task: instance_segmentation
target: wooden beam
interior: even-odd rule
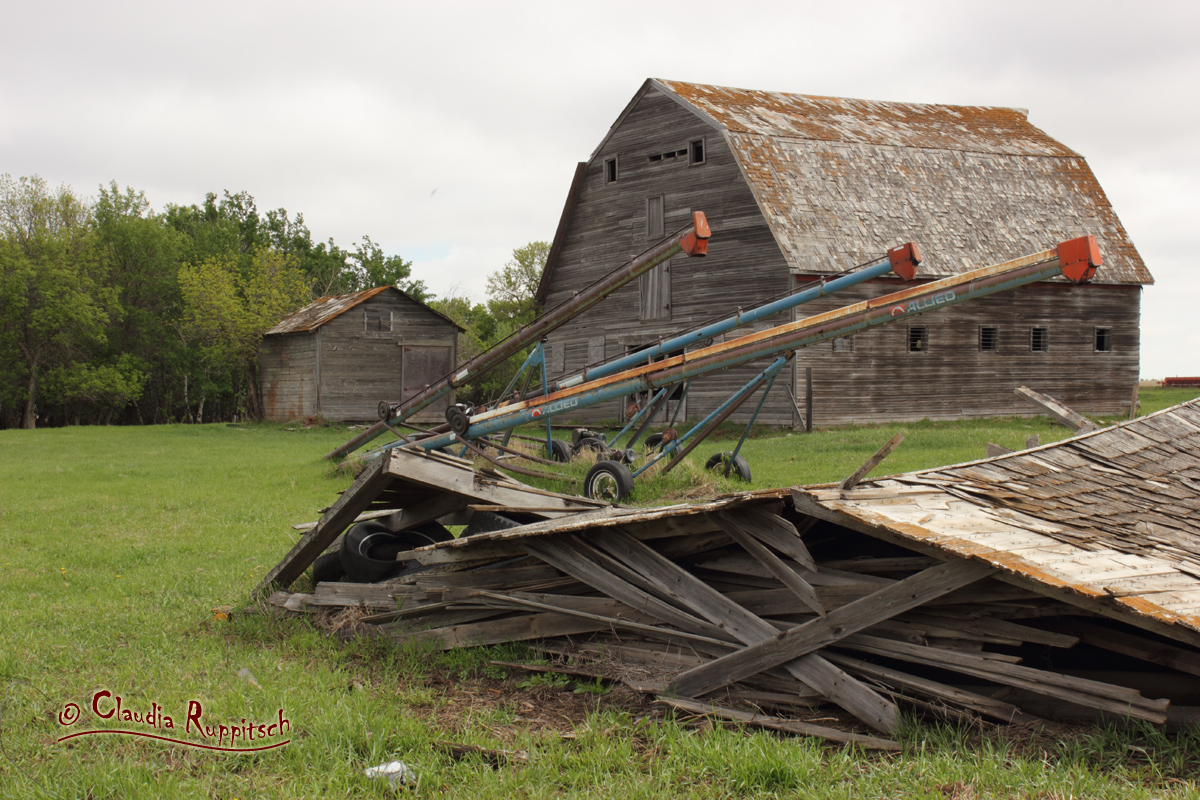
[[[715,516],[725,532],[745,549],[770,571],[809,608],[823,617],[827,614],[815,589],[796,572],[742,527],[743,523],[736,512],[720,512]]]
[[[385,456],[367,466],[351,485],[325,513],[313,529],[305,533],[277,565],[271,569],[254,590],[253,594],[259,595],[279,587],[285,588],[291,585],[308,567],[370,504],[391,481],[392,477],[386,470],[391,459]]]
[[[1016,388],[1015,392],[1042,408],[1047,414],[1076,433],[1084,434],[1099,430],[1099,426],[1051,397],[1041,394],[1024,386]]]
[[[658,697],[654,702],[696,715],[712,716],[734,722],[800,735],[815,736],[842,743],[853,744],[866,748],[895,752],[901,750],[901,746],[895,741],[837,730],[804,722],[735,710],[697,701],[668,697]]]
[[[818,618],[785,631],[764,637],[745,648],[682,673],[672,682],[676,692],[685,696],[702,695],[766,669],[785,664],[855,633],[985,577],[996,570],[990,565],[982,562],[957,559],[927,569],[832,611],[823,618]]]
[[[857,484],[882,462],[890,453],[904,441],[905,437],[903,433],[897,433],[853,473],[839,484],[839,489],[848,490]]]
[[[776,634],[774,626],[735,603],[684,569],[618,528],[594,531],[593,540],[599,547],[658,585],[661,590],[685,602],[699,614],[727,631],[744,644],[751,644]],[[899,724],[899,713],[895,705],[864,684],[814,653],[786,665],[789,673],[877,730],[888,732],[896,730]]]
[[[1072,620],[1054,626],[1063,632],[1078,637],[1080,641],[1099,648],[1126,655],[1200,677],[1200,653],[1147,639],[1082,620]]]

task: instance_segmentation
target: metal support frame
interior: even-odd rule
[[[620,439],[626,433],[644,417],[649,416],[647,423],[656,411],[658,407],[658,403],[665,393],[669,391],[669,387],[664,387],[651,397],[650,401],[633,417],[623,429],[614,436],[610,444],[615,445]],[[634,436],[629,445],[631,448],[646,427],[644,425]]]
[[[770,377],[760,399],[759,403],[750,419],[747,423],[737,445],[727,461],[723,473],[727,478],[733,462],[739,454],[742,447],[765,402],[765,401],[771,390],[779,373],[778,371]]]
[[[637,470],[632,473],[635,478],[649,469],[665,457],[679,451],[678,455],[663,469],[664,474],[672,469],[719,424],[729,416],[765,382],[769,380],[773,382],[788,360],[788,356],[780,356],[769,367],[750,381],[694,426],[685,434],[662,449]],[[698,439],[684,447],[684,443],[699,433],[701,434]]]

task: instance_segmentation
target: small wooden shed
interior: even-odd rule
[[[363,421],[377,419],[378,403],[401,401],[453,370],[457,354],[457,333],[463,329],[452,320],[391,285],[340,296],[325,296],[283,319],[264,335],[259,356],[259,371],[265,419],[279,421],[319,415],[329,421]],[[451,397],[418,413],[416,420],[441,420]]]

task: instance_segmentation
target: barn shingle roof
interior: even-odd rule
[[[916,237],[925,257],[917,277],[944,277],[1053,246],[1058,242],[1089,233],[1097,238],[1106,264],[1095,280],[1101,283],[1147,284],[1154,281],[1083,157],[1029,123],[1024,111],[1016,109],[868,101],[726,88],[664,80],[649,80],[643,91],[655,88],[722,131],[788,263],[794,271],[827,274],[851,268],[908,239]]]

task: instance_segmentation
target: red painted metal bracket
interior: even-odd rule
[[[1090,281],[1094,274],[1097,267],[1102,265],[1102,260],[1096,240],[1093,236],[1089,235],[1060,243],[1057,248],[1058,257],[1063,275],[1076,284]]]
[[[680,244],[681,248],[686,255],[694,257],[706,255],[708,243],[711,233],[705,214],[701,211],[694,211],[693,216],[693,223],[694,231],[685,236]]]
[[[890,264],[894,273],[906,281],[910,281],[915,278],[916,266],[921,263],[922,258],[918,245],[912,241],[890,249],[887,253]]]

